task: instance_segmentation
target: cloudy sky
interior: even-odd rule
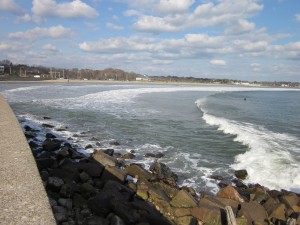
[[[0,0],[0,59],[8,59],[15,63],[21,63],[68,68],[81,68],[102,69],[110,67],[152,75],[168,75],[265,81],[300,81],[300,0],[294,0],[31,0]]]

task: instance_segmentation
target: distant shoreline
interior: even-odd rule
[[[259,88],[268,88],[289,89],[295,89],[299,90],[300,88],[300,87],[284,87],[280,86],[256,85],[257,86],[253,85],[231,84],[211,83],[189,82],[182,82],[154,81],[124,81],[114,80],[116,81],[108,80],[86,80],[72,79],[68,79],[46,80],[39,80],[33,79],[27,80],[19,79],[17,80],[0,80],[0,84],[3,83],[48,83],[69,84],[67,83],[74,84],[123,84],[144,85],[179,85],[200,86],[217,86],[238,87]]]

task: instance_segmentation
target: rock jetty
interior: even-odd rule
[[[178,177],[164,164],[157,161],[163,154],[153,155],[149,154],[144,157],[153,157],[154,161],[149,171],[139,164],[126,165],[124,160],[134,157],[134,153],[127,155],[116,154],[113,149],[109,149],[95,152],[89,156],[83,155],[70,143],[51,133],[46,134],[43,141],[38,141],[36,137],[39,131],[27,125],[23,126],[25,135],[35,157],[38,168],[49,198],[57,224],[62,225],[182,225],[215,225],[219,224],[242,225],[263,224],[300,225],[300,195],[286,190],[279,191],[270,190],[258,184],[247,185],[242,182],[247,176],[247,170],[235,171],[236,179],[230,183],[222,182],[223,178],[219,175],[214,178],[220,181],[220,190],[215,196],[203,193],[199,195],[191,187],[179,187],[177,183]]]

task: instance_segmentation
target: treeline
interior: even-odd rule
[[[32,65],[32,66],[24,64],[14,64],[8,60],[0,60],[0,66],[4,66],[4,75],[7,77],[24,77],[31,78],[29,77],[39,76],[40,78],[49,79],[82,79],[105,80],[114,80],[127,81],[125,80],[131,81],[142,75],[132,72],[127,72],[119,69],[109,68],[103,70],[81,69],[75,68],[69,69],[50,67],[46,67],[38,65]]]
[[[225,79],[219,79],[203,78],[187,77],[169,76],[151,76],[151,80],[154,81],[167,82],[192,83],[213,83],[228,84],[233,82],[233,80]]]

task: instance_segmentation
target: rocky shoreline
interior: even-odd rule
[[[268,189],[258,184],[252,185],[247,185],[242,182],[248,174],[246,170],[235,171],[236,178],[230,182],[225,181],[222,176],[214,176],[213,179],[219,180],[220,191],[215,195],[203,193],[197,194],[191,187],[179,187],[177,183],[178,179],[176,174],[171,171],[165,164],[159,162],[159,158],[163,157],[163,154],[156,154],[150,153],[144,156],[154,158],[149,171],[144,169],[142,165],[137,163],[126,165],[125,161],[135,156],[134,152],[123,155],[114,152],[114,149],[105,149],[101,151],[96,151],[89,156],[82,153],[70,142],[57,136],[51,129],[56,130],[52,125],[45,123],[40,127],[33,127],[20,121],[34,156],[50,202],[57,224],[64,225],[165,225],[227,224],[239,225],[262,224],[276,224],[300,225],[300,195],[286,190],[277,191]],[[43,132],[45,137],[36,138]]]

